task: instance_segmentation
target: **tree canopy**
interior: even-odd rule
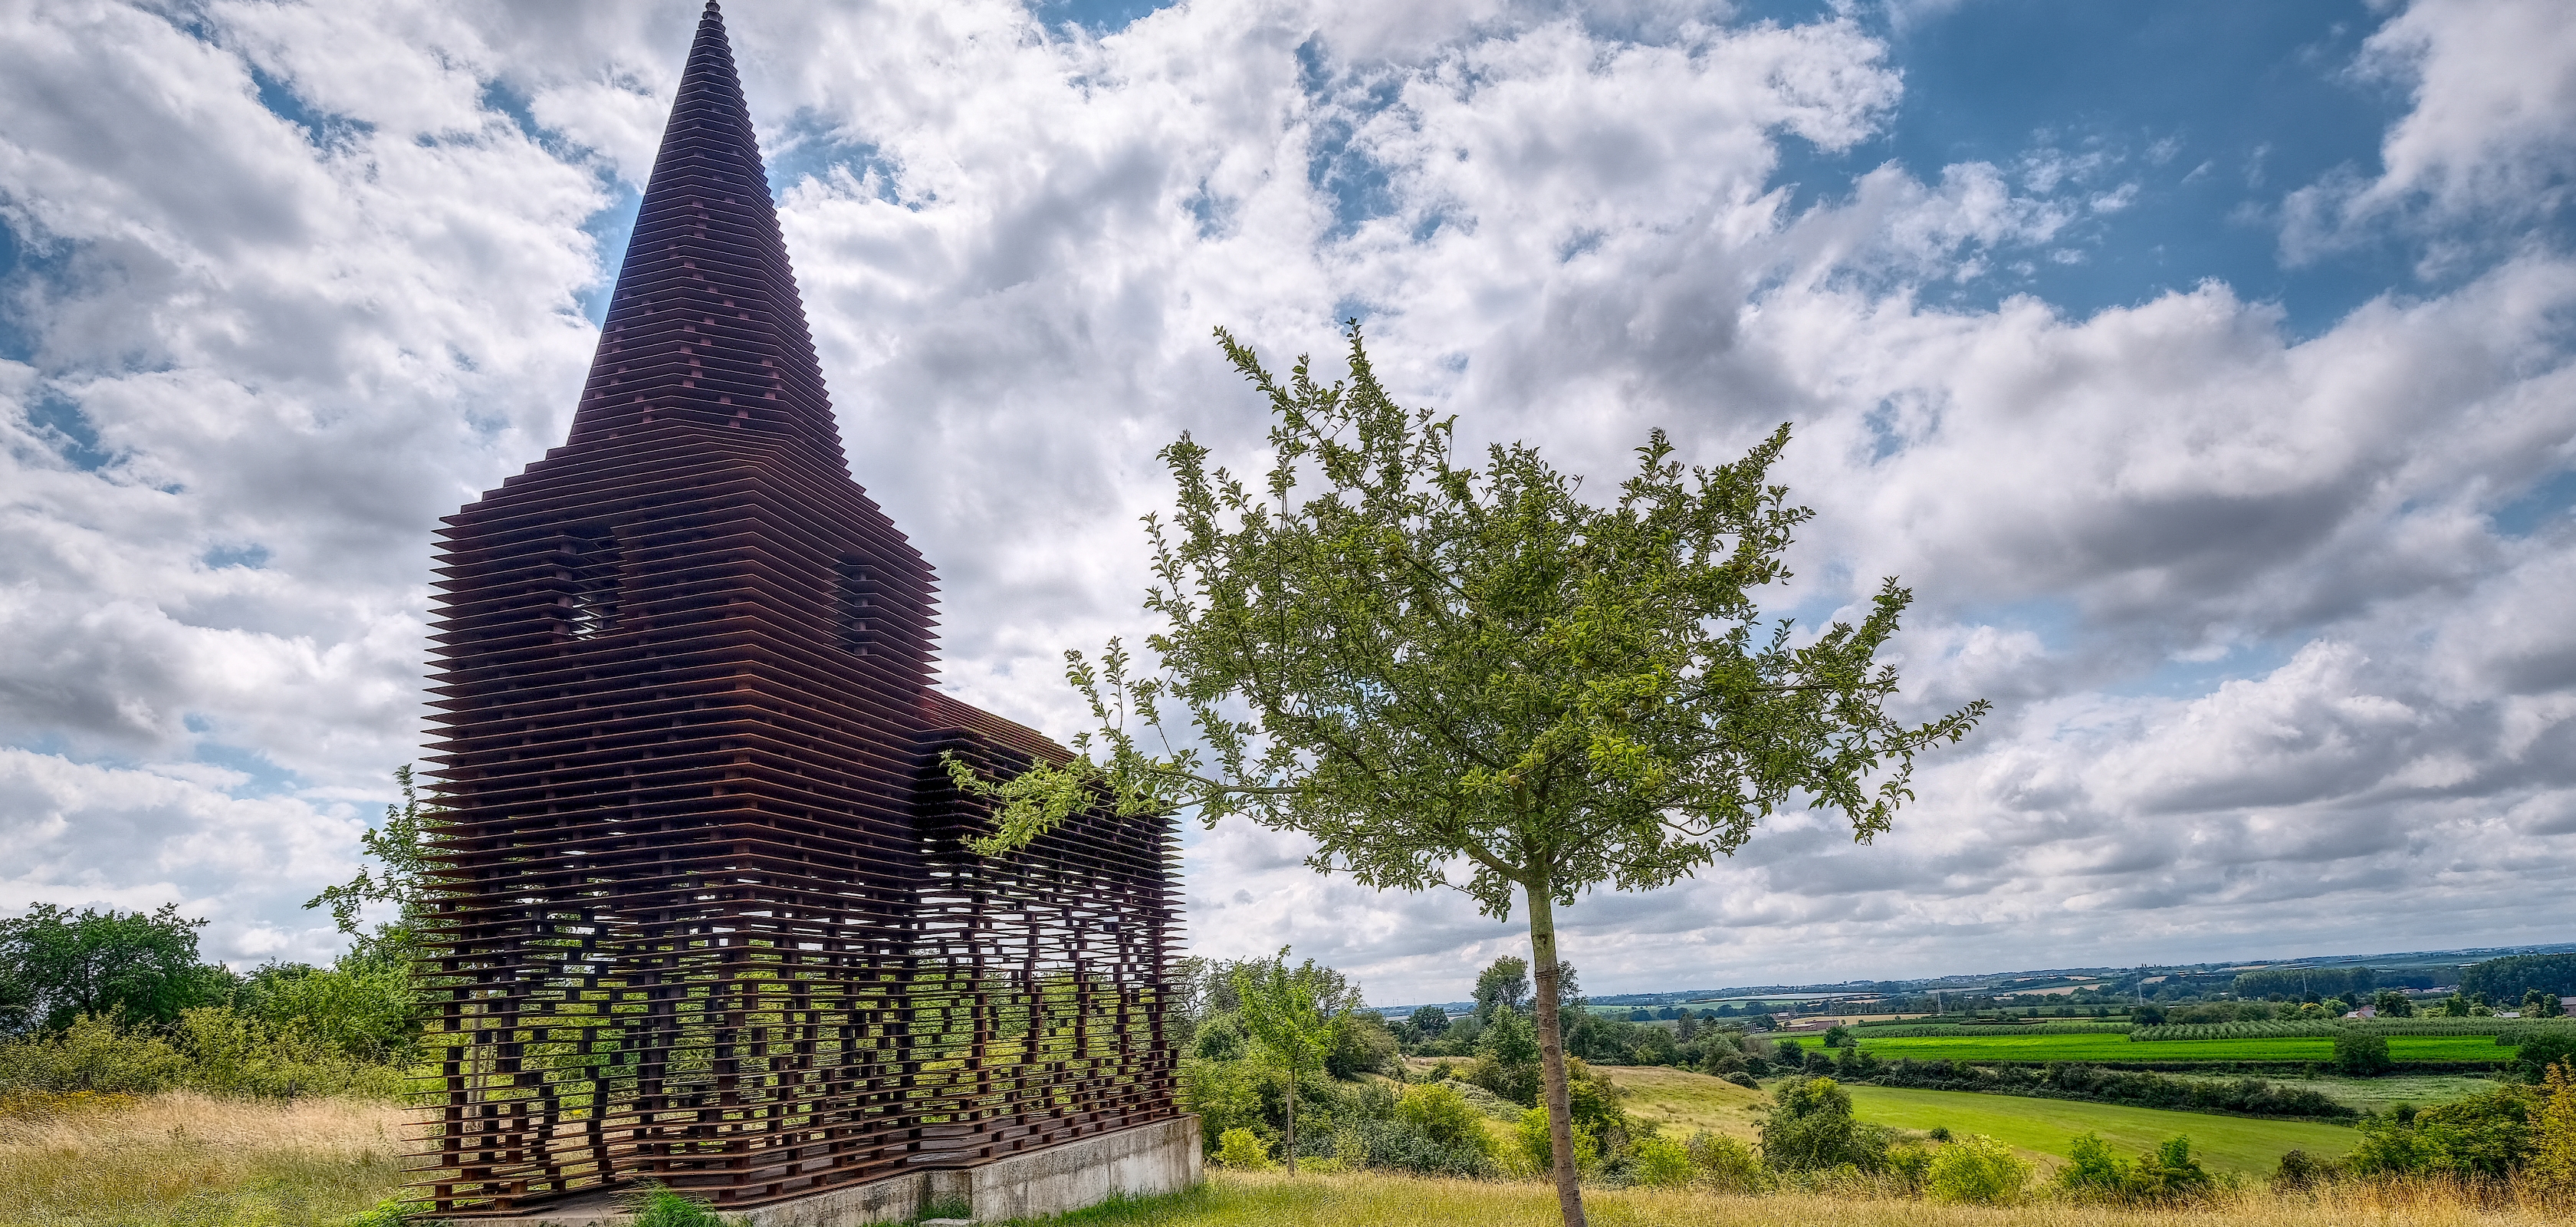
[[[222,969],[199,964],[197,931],[207,922],[182,918],[173,903],[150,913],[68,909],[40,902],[23,915],[0,921],[0,1033],[62,1030],[83,1015],[120,1016],[130,1022],[169,1024],[184,1011],[220,994],[227,987]]]
[[[1247,484],[1186,434],[1159,453],[1177,483],[1174,509],[1145,520],[1156,580],[1144,604],[1164,625],[1147,639],[1147,669],[1114,639],[1098,661],[1069,652],[1068,677],[1089,702],[1096,726],[1073,738],[1076,760],[992,782],[953,757],[947,765],[962,789],[998,800],[996,829],[977,850],[1004,855],[1093,804],[1138,814],[1194,809],[1207,824],[1235,816],[1310,839],[1310,865],[1382,889],[1458,888],[1498,919],[1527,906],[1561,1207],[1569,1224],[1580,1224],[1562,1056],[1554,911],[1594,887],[1652,891],[1738,850],[1764,818],[1789,808],[1833,811],[1864,841],[1885,830],[1908,798],[1915,755],[1970,731],[1983,702],[1910,726],[1887,714],[1899,677],[1877,661],[1911,595],[1890,579],[1857,624],[1836,622],[1809,636],[1762,613],[1758,592],[1791,578],[1782,556],[1808,513],[1767,477],[1791,438],[1784,425],[1733,464],[1685,467],[1660,429],[1636,449],[1637,469],[1598,504],[1526,444],[1493,445],[1478,466],[1453,453],[1454,419],[1399,407],[1380,385],[1353,323],[1347,382],[1322,384],[1302,357],[1283,381],[1222,329],[1219,344],[1272,410],[1267,471]]]

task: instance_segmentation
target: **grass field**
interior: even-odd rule
[[[2392,1075],[2370,1079],[2335,1077],[2266,1079],[2284,1087],[2314,1090],[2356,1109],[2374,1112],[2402,1103],[2424,1106],[2453,1102],[2494,1088],[2498,1084],[2492,1079],[2461,1075]],[[2214,1074],[2207,1080],[2221,1080]]]
[[[0,1227],[321,1227],[376,1204],[399,1183],[403,1109],[384,1104],[311,1098],[282,1105],[169,1093],[150,1097],[19,1095],[0,1098]]]
[[[326,1227],[393,1191],[402,1110],[378,1104],[313,1099],[278,1105],[167,1095],[150,1098],[0,1097],[0,1227]],[[2297,1227],[2531,1227],[2568,1222],[2567,1210],[2473,1201],[2438,1189],[2347,1189],[2275,1198],[2257,1184],[2209,1206],[2169,1210],[2080,1207],[2045,1202],[2010,1208],[1951,1207],[1854,1191],[1739,1197],[1697,1191],[1587,1190],[1586,1204],[1601,1227]],[[1426,1227],[1455,1224],[1551,1227],[1558,1221],[1552,1191],[1541,1183],[1434,1180],[1378,1173],[1284,1176],[1213,1171],[1205,1187],[1179,1196],[1096,1208],[1052,1223],[1067,1227]],[[1632,1090],[1628,1107],[1637,1114],[1746,1132],[1758,1094],[1680,1071],[1620,1069],[1612,1075]],[[1971,1108],[2090,1107],[1939,1092],[1885,1092],[1889,1095],[1990,1101]],[[2004,1138],[2005,1125],[1940,1107],[1952,1129],[1977,1128]],[[2192,1137],[2203,1139],[2202,1122],[2229,1119],[2191,1116]],[[2092,1127],[2126,1147],[2128,1138],[2096,1123]],[[1885,1105],[1869,1101],[1864,1114],[1879,1115]]]
[[[2440,1190],[2356,1189],[2278,1197],[2259,1191],[2222,1195],[2214,1204],[2160,1209],[2080,1206],[2049,1202],[2006,1208],[1937,1205],[1913,1198],[1788,1193],[1750,1197],[1639,1189],[1586,1191],[1584,1198],[1590,1219],[1601,1227],[2353,1227],[2564,1227],[2566,1208],[2485,1204]],[[1285,1176],[1213,1172],[1203,1188],[1180,1196],[1098,1208],[1050,1222],[1069,1227],[1553,1227],[1560,1222],[1552,1190],[1536,1182],[1491,1183],[1363,1174]]]
[[[1658,1124],[1666,1135],[1681,1139],[1701,1129],[1749,1140],[1755,1136],[1760,1118],[1752,1110],[1769,1102],[1766,1093],[1742,1088],[1712,1076],[1665,1067],[1600,1067],[1627,1095],[1620,1105],[1634,1117]]]
[[[2297,1149],[2319,1158],[2340,1157],[2358,1144],[2358,1133],[2347,1127],[2313,1122],[2248,1118],[2049,1099],[1857,1085],[1850,1087],[1858,1119],[1921,1132],[1942,1125],[1957,1133],[1981,1133],[2028,1152],[2064,1159],[2072,1136],[2091,1131],[2125,1155],[2142,1151],[2177,1135],[2187,1135],[2207,1168],[2268,1177],[2283,1153]]]
[[[2178,1134],[2190,1136],[2211,1168],[2268,1176],[2284,1152],[2298,1148],[2320,1158],[2346,1154],[2359,1140],[2353,1130],[2336,1124],[2247,1118],[2051,1099],[1850,1085],[1858,1118],[1918,1132],[1945,1125],[1955,1133],[1983,1133],[2038,1157],[2063,1159],[2074,1134],[2092,1131],[2124,1153],[2142,1150]],[[1621,1104],[1632,1116],[1658,1124],[1667,1136],[1685,1137],[1699,1128],[1751,1140],[1761,1118],[1754,1112],[1768,1097],[1706,1075],[1666,1068],[1622,1067],[1605,1070],[1628,1095]]]
[[[1862,1050],[1886,1059],[2001,1061],[2176,1062],[2324,1062],[2332,1059],[2331,1039],[2277,1038],[2136,1043],[2118,1034],[2080,1035],[2018,1035],[1900,1038],[1874,1038],[1859,1032]],[[2509,1059],[2510,1051],[2482,1037],[2396,1037],[2387,1040],[2394,1061],[2493,1062]]]

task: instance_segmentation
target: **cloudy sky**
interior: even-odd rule
[[[1457,413],[1470,440],[1527,439],[1569,470],[1610,476],[1651,426],[1713,462],[1794,421],[1785,478],[1818,515],[1772,608],[1814,623],[1896,574],[1919,593],[1899,661],[1921,712],[1987,696],[1997,711],[1968,743],[1931,760],[1897,833],[1865,848],[1804,817],[1778,823],[1702,879],[1649,896],[1592,895],[1573,909],[1569,951],[1594,991],[2576,939],[2576,228],[2576,31],[2558,0],[2177,0],[2151,5],[1972,0],[1104,2],[737,2],[728,16],[855,472],[943,572],[948,688],[1062,736],[1075,726],[1057,655],[1141,627],[1142,514],[1167,491],[1150,454],[1184,429],[1243,459],[1263,420],[1208,338],[1223,323],[1274,356],[1335,350],[1334,319],[1358,314],[1403,399]],[[299,901],[355,868],[356,838],[419,747],[429,531],[563,437],[698,5],[0,0],[0,904],[183,905],[225,959],[327,958],[335,938]],[[1378,896],[1304,871],[1294,840],[1232,828],[1190,837],[1189,926],[1202,953],[1295,947],[1357,973],[1379,1002],[1454,998],[1518,937],[1451,894]]]

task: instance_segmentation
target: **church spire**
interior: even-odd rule
[[[633,434],[659,423],[688,422],[794,437],[819,450],[831,466],[846,472],[837,429],[797,290],[718,6],[710,0],[699,24],[612,297],[569,440],[574,447]]]

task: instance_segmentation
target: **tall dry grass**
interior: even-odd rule
[[[2509,1196],[2482,1200],[2456,1188],[2431,1185],[2330,1188],[2313,1195],[2247,1191],[2224,1194],[2209,1204],[2166,1208],[2129,1208],[2040,1201],[2013,1207],[1944,1206],[1901,1197],[1853,1197],[1791,1192],[1760,1196],[1731,1196],[1691,1190],[1599,1190],[1585,1194],[1591,1220],[1602,1227],[2400,1227],[2563,1227],[2576,1219],[2576,1205],[2526,1203]],[[1180,1198],[1100,1208],[1067,1220],[1089,1227],[1424,1227],[1466,1224],[1495,1227],[1551,1227],[1560,1222],[1552,1189],[1542,1184],[1422,1179],[1369,1173],[1299,1177],[1215,1172],[1203,1189]]]
[[[320,1227],[337,1222],[389,1196],[400,1182],[404,1110],[381,1102],[341,1099],[248,1101],[172,1092],[149,1096],[23,1093],[0,1096],[0,1227]]]

